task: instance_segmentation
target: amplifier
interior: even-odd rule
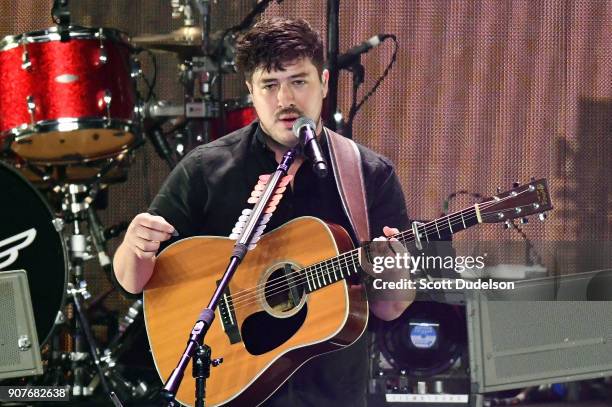
[[[34,319],[26,272],[22,270],[15,271],[0,271],[0,379],[37,375],[43,374],[39,344]]]

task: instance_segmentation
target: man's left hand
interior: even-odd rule
[[[384,282],[390,282],[397,283],[410,278],[409,267],[398,267],[397,260],[409,255],[408,250],[394,236],[401,232],[396,228],[386,226],[382,229],[384,235],[374,239],[374,243],[370,243],[367,248],[362,248],[360,254],[362,268],[367,274]],[[372,284],[373,280],[369,279],[366,285],[372,313],[381,319],[389,321],[395,319],[401,315],[413,301],[416,294],[415,290],[407,289],[392,290],[388,289],[379,290],[374,288]],[[388,257],[393,258],[393,267],[386,267],[384,261]]]

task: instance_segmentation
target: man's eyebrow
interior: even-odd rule
[[[289,79],[294,79],[303,78],[308,76],[308,72],[299,72],[295,74],[290,76]],[[264,84],[270,83],[274,83],[278,82],[278,78],[263,78],[259,81]]]
[[[292,79],[299,78],[300,78],[308,76],[308,73],[306,72],[300,72],[295,74],[289,77]]]

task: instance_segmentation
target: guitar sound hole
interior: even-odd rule
[[[293,269],[286,270],[282,267],[272,272],[266,281],[264,293],[266,302],[270,309],[271,313],[276,314],[280,314],[291,311],[298,306],[304,294],[304,287],[300,278],[301,275]]]

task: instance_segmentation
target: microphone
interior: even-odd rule
[[[316,126],[313,120],[304,116],[302,116],[296,120],[293,126],[293,134],[297,137],[302,148],[306,156],[312,162],[313,170],[319,178],[325,178],[328,172],[327,163],[322,153],[316,137]]]
[[[342,69],[352,64],[358,56],[381,44],[383,40],[391,36],[392,35],[386,34],[378,34],[365,41],[358,45],[351,48],[346,52],[338,56],[337,61],[337,69]]]
[[[173,158],[171,148],[168,142],[164,136],[160,128],[156,126],[145,133],[146,135],[152,143],[155,150],[159,157],[165,160],[170,168],[171,169],[177,164]]]

